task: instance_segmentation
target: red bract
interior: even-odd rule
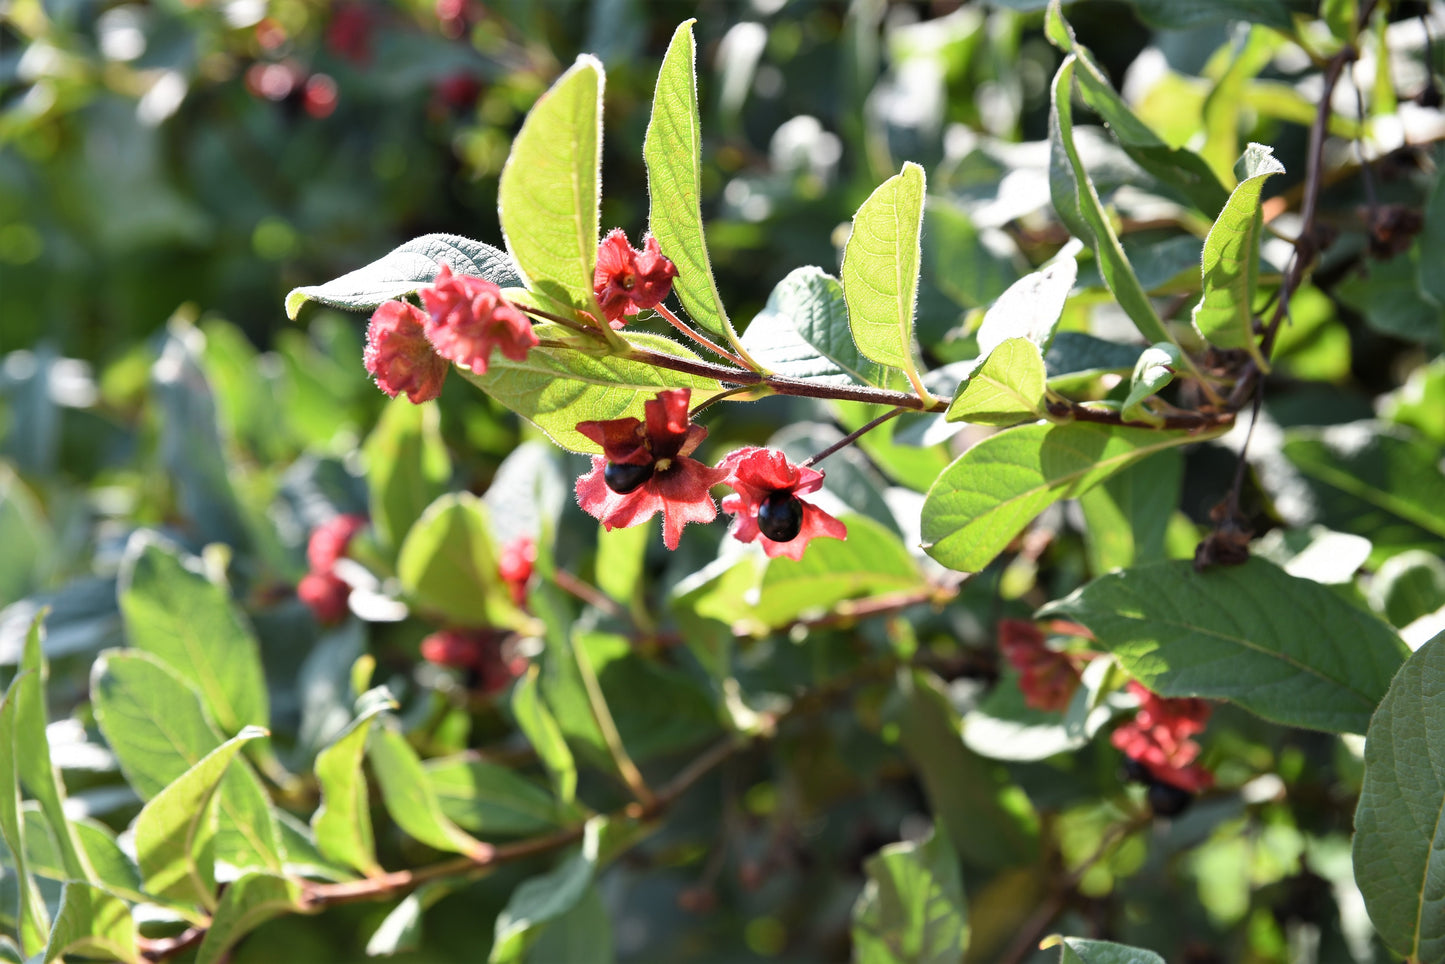
[[[504,547],[500,556],[498,568],[503,581],[508,584],[514,603],[519,606],[525,603],[527,584],[532,575],[536,558],[536,548],[532,538],[525,536],[520,536],[511,541]]]
[[[833,516],[798,496],[819,489],[825,475],[811,468],[790,463],[781,451],[747,446],[729,454],[718,466],[726,473],[725,483],[736,492],[722,500],[722,511],[738,516],[733,535],[746,544],[758,540],[768,557],[784,556],[800,561],[810,539],[821,537],[844,539],[847,534],[846,526]]]
[[[442,264],[432,287],[421,289],[419,293],[427,311],[425,333],[438,354],[479,374],[486,374],[490,354],[494,348],[513,361],[524,361],[530,348],[539,343],[526,316],[504,298],[497,284],[479,277],[453,274],[449,266]]]
[[[689,423],[690,389],[664,390],[644,405],[646,421],[635,418],[579,422],[576,430],[603,447],[605,455],[592,457],[592,472],[578,478],[575,491],[581,508],[601,521],[607,529],[637,525],[662,512],[664,541],[669,549],[677,549],[682,528],[689,522],[710,523],[718,514],[708,489],[724,480],[727,474],[688,457],[707,435],[706,428]]]
[[[624,231],[614,228],[599,245],[594,275],[594,292],[607,320],[613,329],[621,329],[625,323],[624,317],[635,315],[642,309],[654,308],[664,300],[671,291],[673,280],[677,275],[676,266],[662,254],[656,238],[648,237],[642,251],[631,248]]]
[[[1061,712],[1067,709],[1080,680],[1078,669],[1068,655],[1051,649],[1045,644],[1044,635],[1037,625],[1030,621],[1005,619],[998,623],[998,640],[1001,653],[1020,673],[1019,685],[1028,706],[1041,710]]]
[[[502,645],[505,634],[493,629],[447,629],[429,635],[421,642],[421,655],[430,662],[474,674],[475,687],[485,693],[495,693],[527,670],[527,660],[521,656],[505,657]]]
[[[374,378],[379,388],[393,398],[404,391],[409,400],[416,404],[436,398],[440,393],[449,367],[447,361],[439,355],[426,338],[424,324],[426,317],[421,310],[405,302],[393,300],[381,304],[372,315],[367,331],[367,341],[363,356],[366,369]]]
[[[1136,682],[1130,682],[1129,689],[1141,702],[1136,718],[1115,729],[1111,739],[1114,746],[1144,766],[1153,780],[1193,793],[1213,786],[1213,774],[1195,763],[1201,747],[1189,737],[1203,730],[1212,710],[1209,704],[1199,698],[1163,699]]]
[[[347,615],[350,586],[329,570],[322,572],[312,572],[303,577],[297,587],[297,595],[311,610],[318,622],[329,625],[341,622]]]
[[[366,524],[366,519],[358,515],[345,514],[335,516],[327,522],[313,530],[308,541],[307,556],[312,572],[329,572],[340,558],[345,556],[349,542]]]

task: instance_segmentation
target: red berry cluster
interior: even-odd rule
[[[1203,731],[1213,708],[1206,702],[1195,698],[1166,699],[1159,697],[1137,682],[1131,682],[1128,690],[1140,700],[1140,707],[1134,719],[1117,728],[1112,734],[1112,743],[1130,759],[1142,766],[1150,780],[1192,794],[1213,786],[1213,774],[1195,762],[1202,748],[1191,737]]]
[[[1028,706],[1039,710],[1061,712],[1067,709],[1080,680],[1080,671],[1071,656],[1047,647],[1042,630],[1032,621],[1005,619],[998,623],[998,643],[1000,651],[1012,666],[1020,672],[1019,685]]]
[[[350,586],[334,572],[336,563],[346,555],[351,540],[366,524],[366,519],[356,515],[338,515],[311,532],[308,543],[307,554],[310,570],[297,586],[297,596],[311,609],[317,621],[328,625],[339,623],[347,615]]]

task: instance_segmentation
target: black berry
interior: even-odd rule
[[[775,542],[789,542],[798,536],[801,530],[803,515],[802,505],[790,491],[780,490],[772,493],[760,504],[757,515],[757,521],[760,532],[769,539]]]
[[[1193,794],[1187,791],[1169,784],[1155,781],[1148,786],[1146,799],[1154,815],[1160,817],[1172,817],[1183,813],[1193,801]]]
[[[1123,770],[1127,781],[1136,783],[1147,784],[1151,782],[1152,778],[1147,767],[1141,761],[1125,756],[1123,763]]]
[[[654,468],[653,463],[641,464],[614,463],[610,462],[604,468],[603,478],[607,487],[617,494],[628,494],[639,488],[651,478]]]

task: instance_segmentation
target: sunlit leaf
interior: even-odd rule
[[[1158,419],[1143,403],[1171,383],[1180,364],[1180,351],[1174,344],[1162,343],[1152,346],[1144,351],[1136,362],[1129,391],[1120,413],[1122,418],[1128,421],[1151,421],[1157,423]]]
[[[425,763],[427,779],[445,815],[458,825],[485,838],[539,834],[555,829],[561,824],[563,815],[549,792],[509,768],[464,754],[459,756],[434,759]]]
[[[864,862],[867,882],[853,909],[852,936],[856,961],[862,964],[951,964],[960,960],[967,947],[969,934],[963,886],[956,851],[941,828],[936,828],[923,841],[892,844]]]
[[[244,936],[266,921],[284,914],[306,911],[300,883],[295,880],[268,874],[252,873],[231,882],[223,893],[196,956],[196,964],[218,964],[226,959],[227,952]]]
[[[407,531],[432,501],[443,493],[451,472],[451,461],[440,433],[440,414],[437,406],[413,404],[399,397],[389,403],[361,450],[366,459],[371,522],[379,542],[388,546],[398,546]]]
[[[44,955],[46,964],[68,954],[137,963],[143,961],[136,940],[137,932],[130,908],[124,901],[91,884],[80,882],[72,882],[65,885],[60,907]]]
[[[964,421],[982,424],[1007,425],[1038,418],[1046,414],[1045,393],[1046,372],[1038,345],[1025,337],[1006,339],[991,351],[960,385],[945,416],[946,421]]]
[[[436,849],[479,858],[490,853],[490,848],[463,831],[444,815],[436,796],[426,778],[426,772],[419,758],[403,736],[390,722],[390,717],[382,717],[382,725],[373,728],[367,748],[367,755],[381,790],[382,799],[387,811],[404,833]]]
[[[16,678],[0,703],[0,834],[13,862],[15,877],[19,885],[16,891],[18,906],[15,917],[18,922],[18,937],[21,949],[27,955],[38,954],[45,946],[50,925],[45,903],[27,867],[23,837],[19,780],[17,769],[17,689],[22,679]]]
[[[387,700],[374,699],[334,742],[318,754],[315,763],[315,771],[321,791],[321,803],[311,819],[317,846],[323,855],[366,874],[378,873],[381,869],[376,860],[368,794],[368,783],[361,767],[371,726],[376,715],[388,708]]]
[[[779,375],[831,384],[883,385],[887,380],[886,369],[859,352],[848,325],[848,309],[841,284],[817,266],[796,268],[774,287],[762,312],[754,317],[741,342],[758,362]]]
[[[527,737],[550,776],[559,799],[570,804],[575,797],[577,775],[575,762],[556,720],[540,697],[538,685],[538,670],[533,666],[516,684],[512,693],[511,709],[518,726]]]
[[[434,611],[459,624],[475,626],[515,625],[524,618],[513,602],[498,570],[498,560],[482,501],[466,492],[445,494],[430,505],[407,534],[398,555],[397,572],[403,589],[423,609]]]

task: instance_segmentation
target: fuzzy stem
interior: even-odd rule
[[[894,408],[870,421],[814,455],[798,464],[802,467],[808,467],[812,466],[859,439],[863,435],[880,426],[891,419],[903,413],[904,409],[900,408]]]
[[[685,323],[664,304],[655,305],[655,310],[677,330],[719,356],[726,359],[741,368],[753,368],[739,356],[722,348],[694,328]]]

